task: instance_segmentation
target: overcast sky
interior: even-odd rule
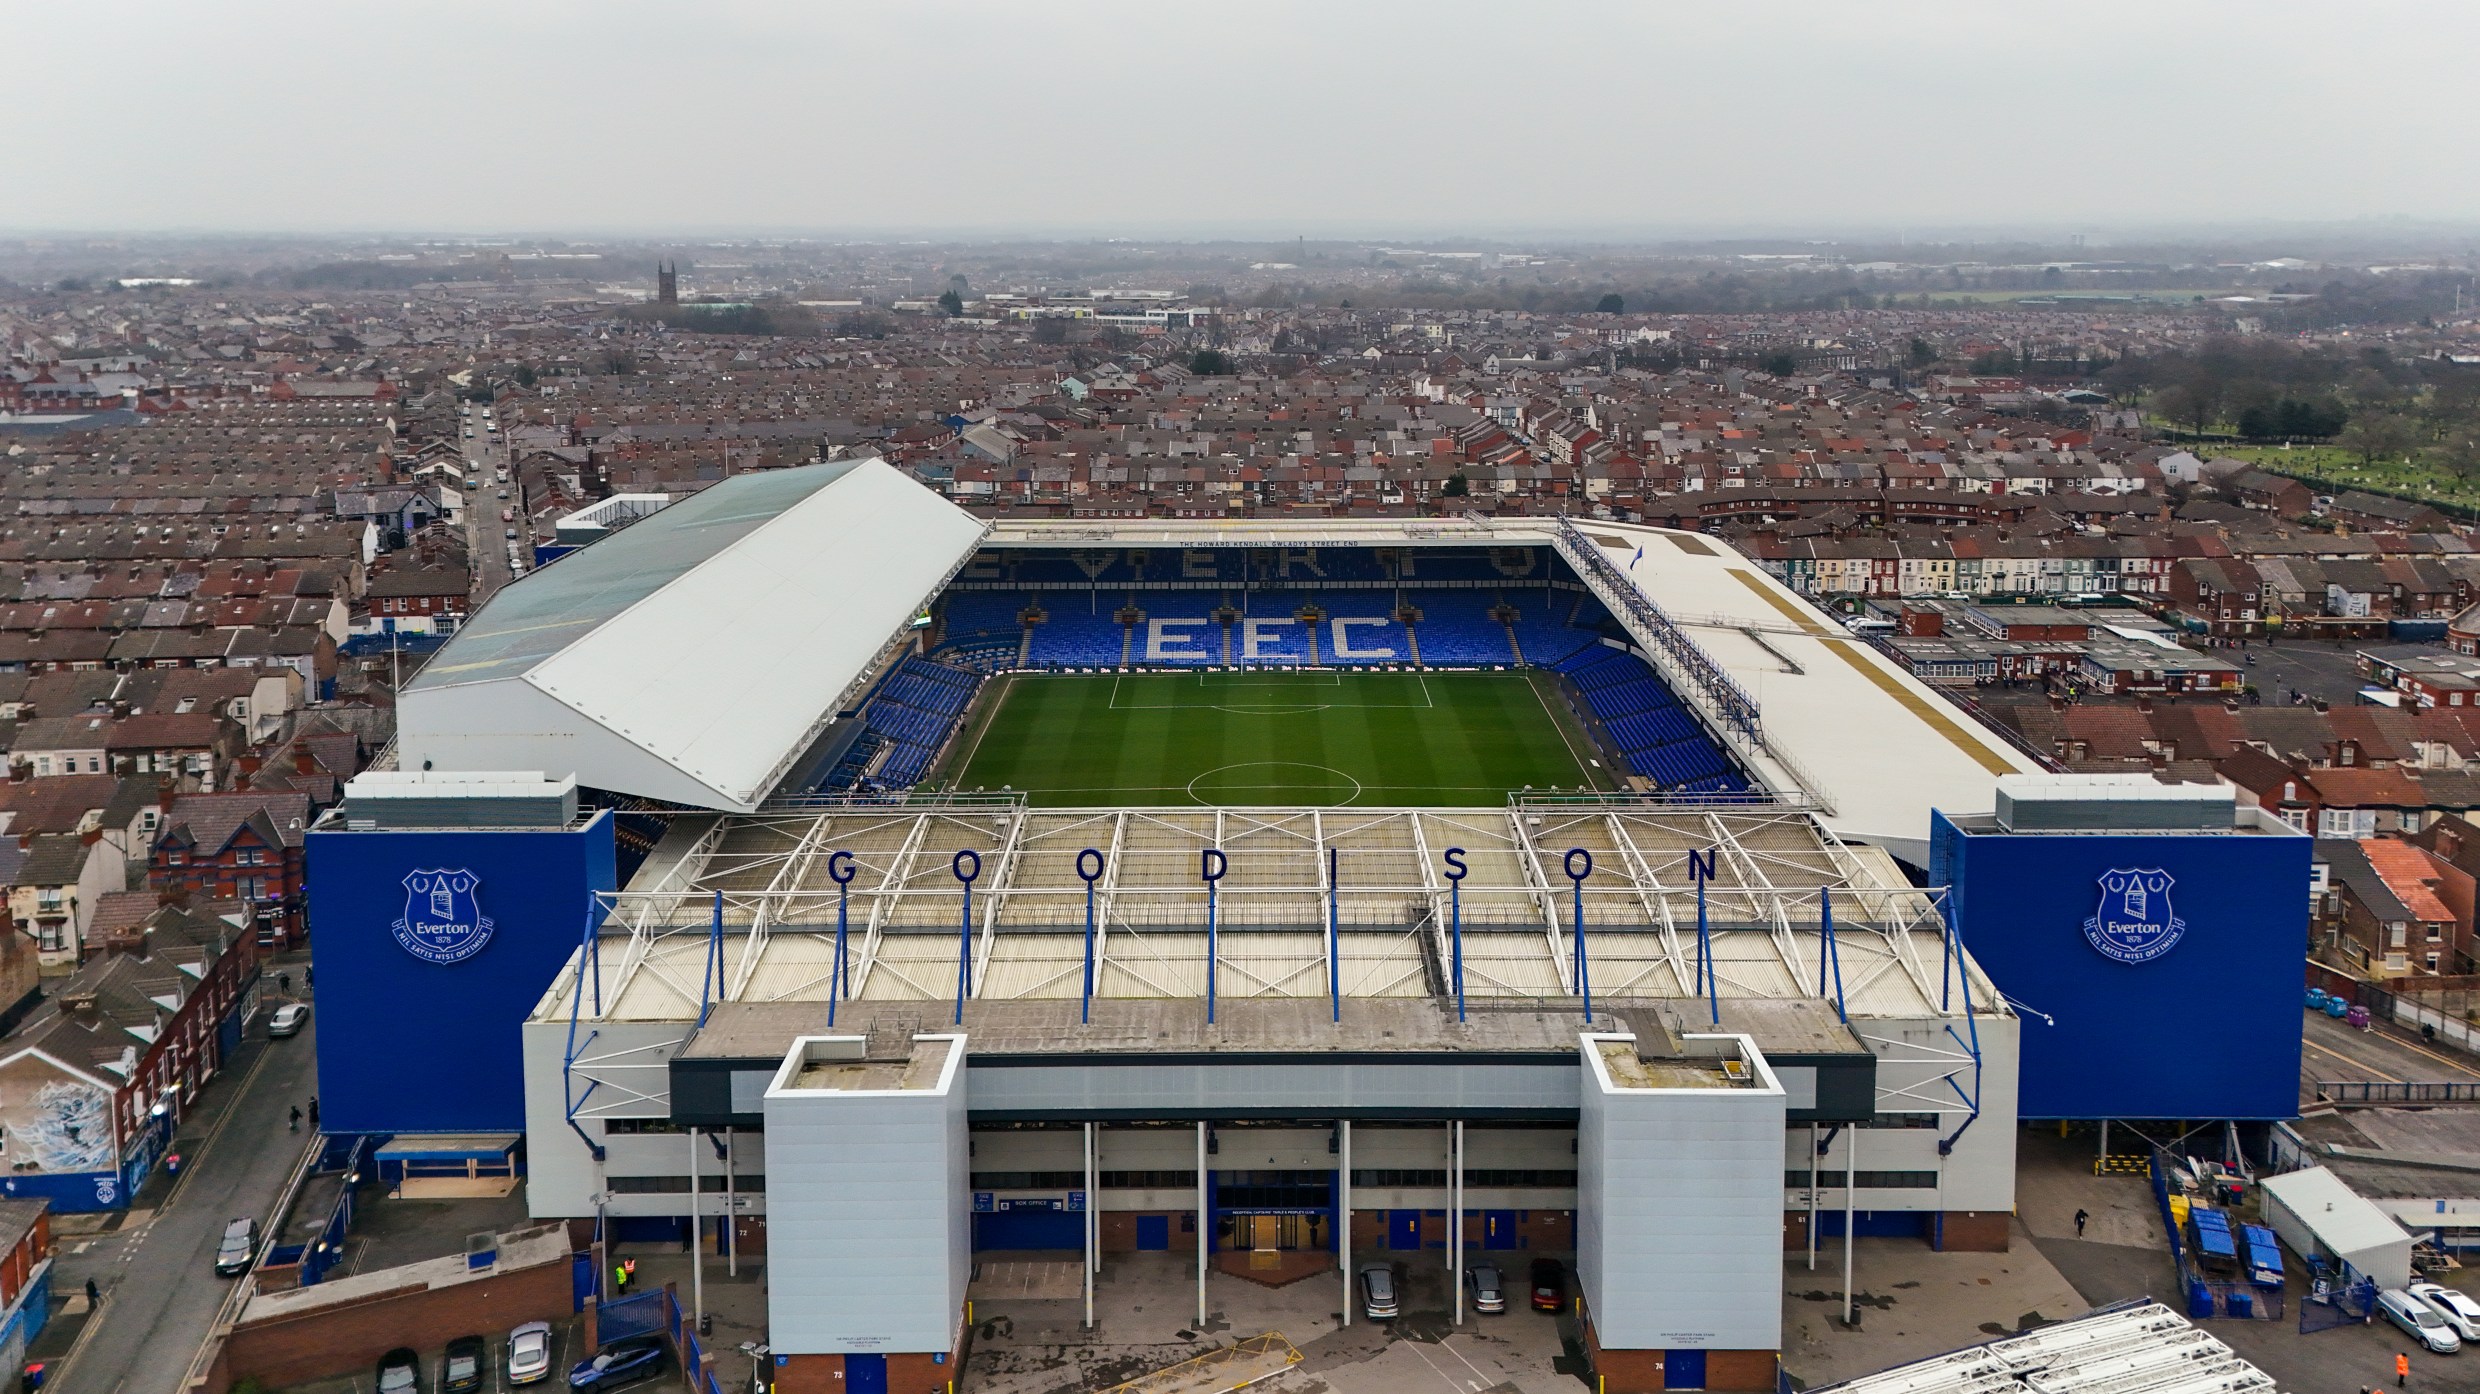
[[[1598,235],[2010,226],[2100,230],[2216,222],[2396,217],[2480,223],[2480,4],[2254,0],[1578,3],[991,0],[709,0],[698,5],[575,0],[386,4],[124,2],[11,6],[0,46],[22,146],[0,183],[0,229],[474,232],[1086,232],[1129,235],[1423,236],[1564,231]]]

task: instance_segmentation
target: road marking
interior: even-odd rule
[[[1458,1382],[1420,1350],[1424,1343],[1414,1340],[1401,1340],[1395,1344],[1409,1349],[1456,1394],[1469,1394],[1466,1386]],[[1472,1386],[1476,1389],[1483,1386]]]
[[[2397,1047],[2433,1060],[2467,1076],[2480,1078],[2480,1070],[2474,1070],[2471,1066],[2409,1041],[2398,1039],[2390,1034],[2382,1034],[2380,1038]]]
[[[2403,1083],[2401,1079],[2351,1055],[2313,1041],[2304,1041],[2305,1047],[2344,1061],[2357,1068],[2375,1076],[2380,1080],[2391,1083]]]
[[[1488,1375],[1452,1345],[1452,1335],[1462,1333],[1451,1333],[1448,1338],[1442,1338],[1440,1345],[1454,1355],[1477,1375],[1481,1377],[1481,1383],[1474,1385],[1475,1390],[1496,1382],[1490,1379]],[[1475,1314],[1476,1323],[1480,1319],[1479,1314]]]

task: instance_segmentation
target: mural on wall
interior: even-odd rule
[[[39,1087],[29,1105],[18,1109],[9,1132],[32,1156],[18,1159],[21,1164],[30,1160],[37,1169],[54,1172],[80,1172],[110,1169],[115,1165],[110,1093],[98,1085],[63,1080]]]

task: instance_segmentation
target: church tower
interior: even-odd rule
[[[658,303],[667,305],[678,304],[678,297],[676,263],[664,263],[658,262]]]

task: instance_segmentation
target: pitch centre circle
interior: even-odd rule
[[[1192,778],[1185,787],[1190,798],[1205,806],[1227,806],[1276,803],[1340,807],[1354,802],[1364,790],[1361,782],[1346,772],[1316,763],[1282,761],[1239,762],[1210,769]],[[1268,798],[1268,793],[1282,790],[1292,797]],[[1319,798],[1321,791],[1331,791],[1333,797]]]

